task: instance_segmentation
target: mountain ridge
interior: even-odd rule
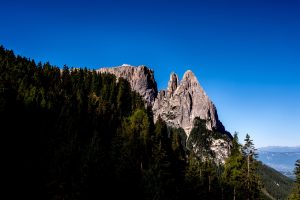
[[[179,80],[178,75],[173,72],[170,76],[170,79],[168,83],[168,88],[163,90],[158,91],[156,81],[154,77],[154,71],[146,66],[145,65],[133,66],[126,64],[120,66],[99,68],[97,72],[114,74],[118,78],[122,77],[128,80],[132,88],[142,96],[149,107],[151,105],[154,116],[154,122],[160,117],[169,125],[173,127],[182,127],[188,136],[193,126],[193,120],[197,117],[207,120],[207,129],[217,131],[224,133],[231,137],[230,133],[226,132],[225,128],[218,118],[217,110],[214,104],[209,98],[200,84],[197,78],[191,70],[187,70],[184,74],[181,80]]]
[[[16,167],[10,180],[20,179],[17,185],[12,184],[14,189],[20,189],[22,196],[36,194],[35,188],[41,188],[43,195],[48,198],[86,199],[94,196],[98,199],[104,196],[123,194],[123,198],[140,199],[152,199],[156,197],[163,199],[187,199],[197,199],[205,197],[211,199],[228,199],[234,195],[242,196],[246,188],[244,184],[239,183],[232,185],[229,177],[225,176],[225,182],[219,175],[231,173],[230,167],[225,173],[218,163],[205,160],[203,166],[199,161],[200,157],[192,152],[201,148],[209,160],[215,153],[217,159],[224,161],[234,144],[229,138],[214,131],[206,130],[206,121],[197,118],[195,125],[189,140],[196,136],[192,142],[198,142],[186,152],[184,132],[182,129],[175,129],[167,126],[163,120],[159,120],[153,125],[152,112],[146,108],[140,96],[130,88],[130,83],[124,79],[116,79],[116,75],[99,73],[93,70],[66,67],[62,70],[48,63],[35,65],[35,62],[23,57],[14,55],[13,51],[9,51],[0,46],[0,55],[2,74],[1,112],[4,134],[12,137],[8,141],[14,151],[10,161]],[[165,91],[166,98],[182,95],[184,101],[192,99],[189,109],[194,110],[193,91],[202,89],[201,96],[209,100],[193,73],[188,71],[180,84],[176,74],[171,74],[169,88]],[[143,77],[141,84],[136,80],[130,79],[137,88],[146,91],[143,98],[151,100],[151,95],[155,95],[157,90],[153,72],[144,66],[138,70],[127,65],[123,66],[136,73],[129,74]],[[244,163],[246,157],[241,154],[240,166],[237,170],[242,172],[246,169]],[[242,188],[236,193],[234,189],[235,185]],[[123,71],[117,68],[120,78]],[[259,194],[257,186],[256,193],[252,192],[255,196]],[[237,142],[237,146],[241,151],[241,147]],[[111,194],[110,189],[117,192]],[[34,174],[38,176],[35,180]],[[164,196],[155,196],[159,194]]]
[[[259,151],[272,152],[283,152],[281,153],[288,152],[300,152],[300,146],[265,146],[267,147],[262,147],[258,148]]]

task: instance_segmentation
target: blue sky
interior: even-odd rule
[[[216,105],[221,120],[229,132],[238,131],[241,139],[249,132],[257,147],[272,145],[292,146],[300,145],[300,29],[300,2],[296,0],[268,1],[255,0],[223,1],[193,1],[189,0],[179,1],[156,0],[140,1],[119,1],[115,0],[91,1],[52,1],[28,1],[0,0],[0,43],[18,54],[43,62],[48,61],[52,64],[60,67],[65,64],[69,66],[95,68],[106,66],[116,66],[124,63],[134,65],[146,65],[153,69],[160,89],[166,88],[170,73],[174,71],[181,77],[186,70],[191,69],[195,74],[203,87]]]

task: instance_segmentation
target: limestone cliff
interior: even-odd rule
[[[188,136],[193,126],[193,121],[196,116],[207,120],[207,128],[211,130],[217,130],[221,132],[226,132],[221,122],[219,121],[216,108],[204,91],[193,72],[189,70],[185,72],[181,81],[179,81],[178,76],[174,73],[171,74],[167,90],[162,90],[158,92],[153,70],[150,69],[145,66],[140,66],[136,67],[128,65],[122,65],[122,66],[110,68],[102,68],[96,71],[103,73],[113,73],[117,78],[122,77],[128,80],[133,90],[137,91],[145,100],[150,107],[151,105],[154,116],[154,121],[156,121],[159,115],[168,125],[176,127],[182,127]]]
[[[214,105],[206,94],[195,76],[192,71],[188,70],[183,76],[182,80],[179,83],[178,76],[174,73],[171,74],[170,79],[167,90],[163,90],[159,92],[153,106],[154,120],[156,120],[159,116],[169,124],[169,125],[177,127],[182,127],[188,136],[193,126],[193,122],[195,117],[199,117],[207,120],[207,128],[211,130],[218,130],[222,132],[225,131],[224,127],[219,121],[216,109]]]
[[[120,77],[127,79],[130,84],[132,89],[140,94],[145,100],[149,106],[152,106],[154,102],[157,95],[157,86],[156,82],[154,78],[154,74],[153,70],[150,69],[145,66],[141,66],[135,67],[128,65],[124,64],[124,65],[118,67],[106,68],[101,68],[96,71],[103,73],[110,73],[115,75],[117,79]]]

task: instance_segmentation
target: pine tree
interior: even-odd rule
[[[244,160],[243,156],[241,152],[241,146],[238,141],[238,136],[236,132],[233,137],[231,154],[230,156],[226,161],[225,167],[223,175],[223,181],[227,184],[232,188],[232,196],[231,194],[233,200],[239,199],[239,195],[242,193],[244,184],[245,176],[242,170],[244,164]]]
[[[247,187],[247,199],[255,199],[258,195],[259,197],[259,185],[258,176],[256,172],[256,168],[255,159],[257,156],[257,152],[256,154],[257,148],[256,150],[252,138],[251,140],[249,134],[246,134],[246,138],[244,139],[245,143],[243,147],[242,146],[242,151],[243,155],[246,159],[246,171],[247,175],[246,179]]]
[[[257,149],[255,149],[253,142],[253,140],[251,140],[249,135],[247,134],[246,133],[245,143],[242,149],[243,154],[247,159],[247,177],[251,176],[250,175],[250,168],[251,162],[252,162],[255,157],[256,159],[257,154],[257,152],[256,154]]]
[[[205,160],[214,158],[213,152],[210,147],[211,147],[212,141],[212,132],[206,128],[206,120],[201,119],[197,116],[194,120],[194,126],[188,138],[187,145],[187,146],[189,150],[194,152],[196,156],[197,156],[203,161]]]
[[[300,198],[300,159],[298,160],[297,160],[295,164],[295,168],[294,172],[296,176],[295,183],[295,185],[293,189],[292,193],[289,198],[291,200],[299,200]]]
[[[223,181],[220,185],[220,176],[223,167],[215,164],[211,145],[217,133],[206,129],[206,121],[199,118],[195,119],[194,127],[188,139],[188,148],[186,148],[186,136],[183,129],[172,129],[159,117],[154,126],[151,110],[145,108],[143,99],[138,93],[131,91],[130,84],[124,79],[116,80],[116,76],[109,74],[103,74],[85,69],[70,68],[66,66],[62,69],[47,64],[37,64],[32,60],[17,56],[0,46],[0,117],[3,126],[1,130],[4,135],[10,135],[12,139],[6,140],[14,143],[9,145],[17,152],[11,156],[17,177],[10,180],[25,180],[14,184],[18,184],[23,188],[28,189],[37,188],[42,194],[40,199],[100,199],[107,195],[113,198],[122,193],[123,198],[136,199],[222,199],[244,199],[246,194],[248,199],[255,199],[257,190],[257,178],[255,174],[255,149],[250,136],[246,136],[246,143],[242,151],[236,134],[232,142],[231,156],[227,159],[222,176]],[[295,198],[299,197],[299,160],[296,169],[298,189],[295,194]],[[31,178],[33,173],[38,173],[38,179]]]

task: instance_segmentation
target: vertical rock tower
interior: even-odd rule
[[[144,99],[148,105],[152,107],[155,122],[159,116],[169,125],[175,127],[182,127],[188,136],[193,126],[193,121],[195,117],[207,120],[207,128],[211,130],[216,130],[221,132],[225,132],[225,129],[221,122],[219,121],[216,108],[204,91],[193,72],[189,70],[185,72],[181,81],[179,81],[178,76],[174,73],[171,74],[167,90],[162,90],[158,92],[153,70],[150,69],[145,66],[138,66],[136,67],[128,65],[122,65],[122,66],[110,68],[102,68],[96,71],[103,73],[109,73],[114,74],[117,78],[122,77],[128,80],[132,89],[139,93]]]
[[[163,90],[159,92],[153,106],[154,120],[156,121],[159,116],[164,120],[170,125],[176,127],[182,127],[188,135],[193,127],[193,122],[195,117],[199,117],[207,120],[207,128],[211,130],[218,130],[223,133],[225,130],[218,118],[217,111],[213,103],[206,94],[195,76],[192,71],[189,70],[184,73],[182,80],[179,83],[178,76],[174,73],[171,74],[167,90]]]

